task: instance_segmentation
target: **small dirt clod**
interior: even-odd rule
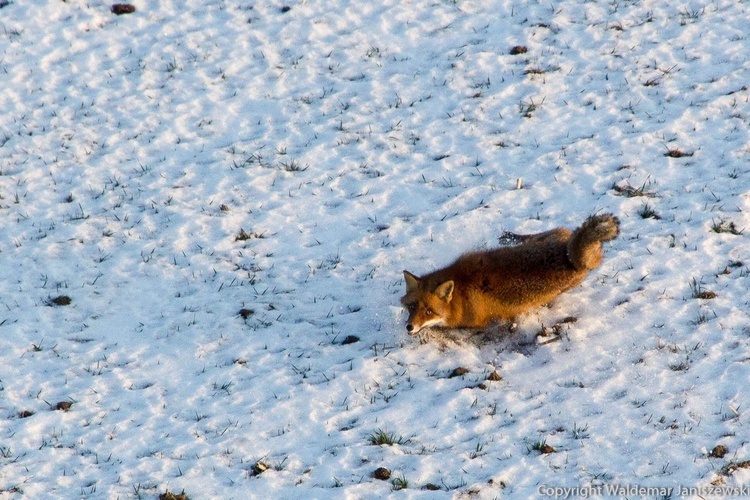
[[[65,295],[61,295],[61,296],[56,297],[49,300],[50,305],[62,306],[66,306],[72,304],[72,300],[69,296]]]
[[[159,495],[159,500],[189,500],[187,496],[184,492],[177,494],[172,493],[167,490],[166,492]]]
[[[391,475],[391,473],[387,468],[383,467],[379,467],[374,471],[373,476],[375,479],[382,480],[386,480],[390,479]]]
[[[672,158],[678,158],[689,157],[693,156],[694,152],[686,152],[679,149],[669,149],[668,152],[664,154],[664,156]]]
[[[254,314],[254,310],[250,309],[243,308],[239,310],[238,315],[244,319],[248,319],[250,316]]]
[[[258,461],[253,465],[251,469],[251,473],[253,476],[257,476],[268,470],[269,468],[266,464],[260,461]]]
[[[722,445],[718,445],[713,448],[709,454],[709,456],[717,458],[722,458],[728,453],[728,449],[726,446]]]
[[[555,452],[555,449],[551,446],[545,443],[539,449],[540,453],[545,454],[550,454]]]
[[[130,14],[135,12],[135,6],[131,4],[118,4],[120,3],[111,5],[111,12],[117,15]]]

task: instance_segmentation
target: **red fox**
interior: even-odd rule
[[[533,235],[517,236],[522,241],[519,245],[463,254],[449,266],[420,277],[404,270],[406,292],[401,301],[408,311],[407,331],[413,335],[427,327],[467,328],[484,327],[492,320],[511,320],[518,315],[549,302],[562,293],[580,284],[590,271],[598,267],[603,257],[602,242],[612,240],[619,234],[619,219],[611,214],[590,216],[576,231],[560,228]]]

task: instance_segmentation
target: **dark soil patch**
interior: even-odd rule
[[[379,467],[374,471],[373,476],[375,479],[382,480],[386,480],[390,479],[391,475],[391,473],[387,468],[383,467]]]
[[[136,9],[134,5],[130,4],[118,4],[120,3],[111,5],[111,12],[117,15],[129,14],[134,13]]]
[[[49,300],[49,304],[51,305],[60,306],[66,306],[71,304],[72,300],[69,296],[65,295],[61,295],[61,296],[56,297]]]
[[[716,445],[709,454],[709,456],[717,458],[722,458],[728,453],[728,449],[726,446],[722,445]]]

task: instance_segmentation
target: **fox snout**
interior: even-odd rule
[[[418,304],[415,303],[411,304],[404,304],[407,310],[409,315],[406,325],[407,332],[410,334],[415,334],[424,327],[421,323],[422,322],[418,322],[416,317],[418,310]]]
[[[440,319],[429,309],[420,311],[417,305],[409,306],[409,317],[406,326],[407,331],[410,335],[414,335],[427,326],[440,322]]]

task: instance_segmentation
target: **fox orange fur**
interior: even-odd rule
[[[614,239],[619,233],[619,220],[610,214],[589,217],[575,232],[561,227],[539,234],[519,236],[522,244],[464,254],[449,266],[420,277],[404,270],[406,293],[401,300],[409,313],[406,329],[412,335],[427,327],[468,328],[485,326],[492,320],[511,320],[518,315],[548,303],[562,293],[580,284],[591,270],[599,266],[603,256],[602,242]]]

